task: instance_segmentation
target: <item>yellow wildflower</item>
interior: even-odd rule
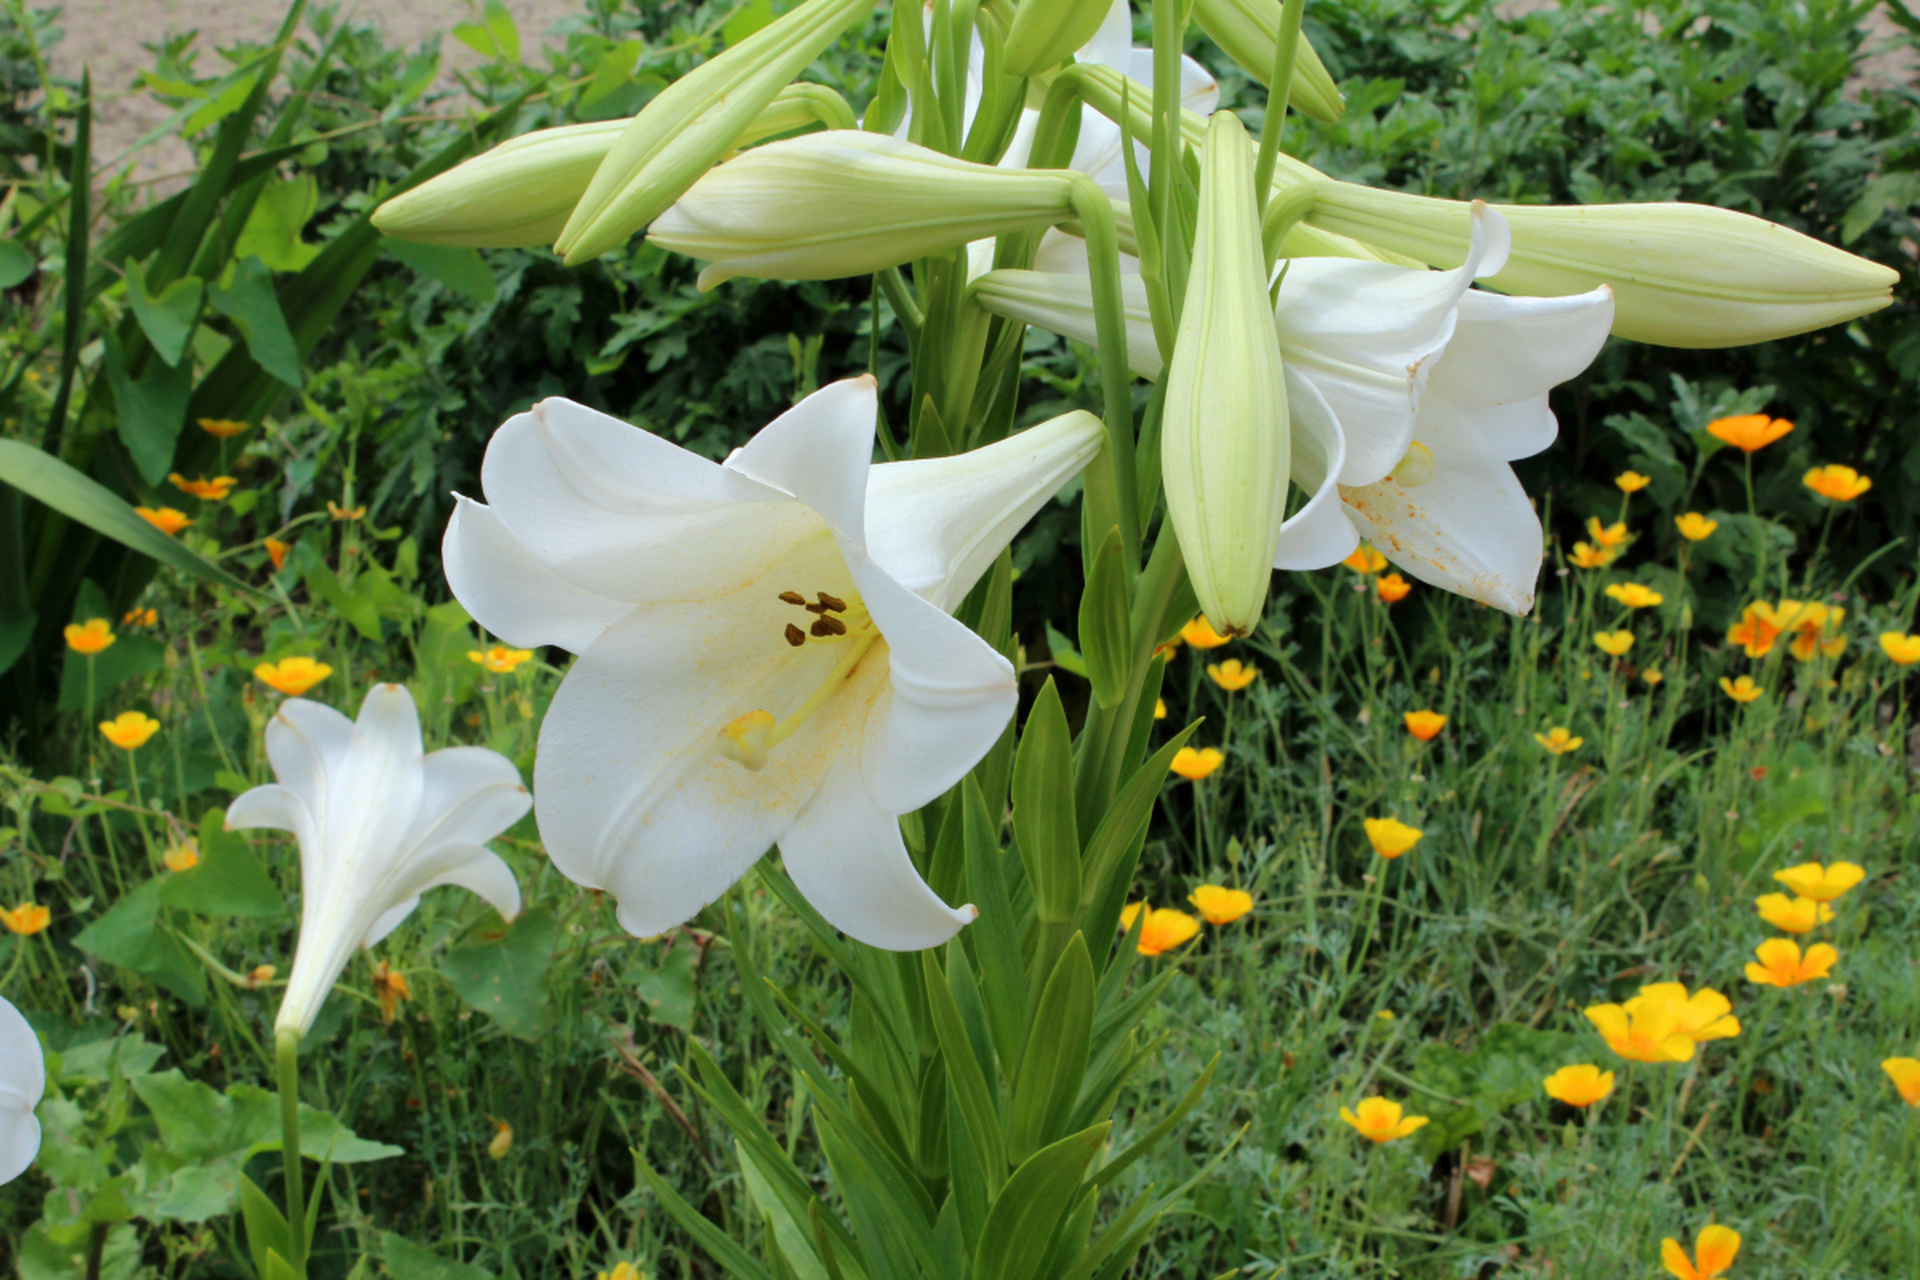
[[[1228,691],[1238,691],[1250,685],[1260,675],[1258,667],[1248,664],[1243,665],[1239,659],[1228,659],[1220,663],[1208,665],[1206,669],[1209,676],[1221,689]]]
[[[1640,491],[1651,483],[1651,478],[1630,469],[1615,478],[1614,483],[1623,493],[1630,494]]]
[[[1217,770],[1225,760],[1224,754],[1217,749],[1209,747],[1196,750],[1190,747],[1182,747],[1175,754],[1170,764],[1171,771],[1190,781],[1202,780]]]
[[[329,665],[306,656],[292,656],[275,663],[262,663],[256,666],[253,673],[260,680],[280,693],[290,696],[300,696],[328,677],[333,670]]]
[[[1377,1095],[1361,1100],[1356,1111],[1343,1106],[1339,1111],[1339,1117],[1367,1139],[1375,1143],[1383,1143],[1407,1136],[1429,1123],[1428,1117],[1406,1116],[1402,1105]]]
[[[1771,419],[1767,414],[1747,414],[1718,419],[1708,424],[1706,429],[1709,434],[1749,454],[1776,441],[1794,429],[1794,423],[1783,419]]]
[[[1188,899],[1208,924],[1219,926],[1237,920],[1252,910],[1254,900],[1247,891],[1208,884],[1197,887]]]
[[[1614,1072],[1600,1070],[1592,1064],[1576,1064],[1560,1068],[1542,1082],[1549,1097],[1583,1109],[1608,1097],[1614,1087],[1615,1077]]]
[[[1788,933],[1801,934],[1809,932],[1818,925],[1829,922],[1835,917],[1832,908],[1825,903],[1797,894],[1792,898],[1780,893],[1770,893],[1755,899],[1757,912],[1765,922]]]
[[[1370,843],[1378,855],[1389,860],[1398,858],[1413,848],[1423,836],[1423,831],[1391,818],[1370,818],[1365,820],[1363,825]]]
[[[1696,1240],[1694,1257],[1691,1261],[1678,1241],[1668,1238],[1662,1241],[1662,1263],[1677,1280],[1715,1280],[1729,1269],[1740,1247],[1741,1238],[1737,1232],[1725,1227],[1715,1225],[1702,1228]]]
[[[106,618],[92,618],[81,624],[68,624],[64,629],[64,636],[69,649],[84,655],[91,655],[99,653],[114,643],[116,639]]]
[[[1808,471],[1802,479],[1805,486],[1824,497],[1837,502],[1850,502],[1873,487],[1871,479],[1861,475],[1851,467],[1838,464],[1828,464]]]
[[[1750,676],[1742,675],[1736,680],[1730,680],[1726,677],[1720,677],[1719,685],[1725,694],[1736,702],[1744,704],[1752,702],[1763,696],[1765,691],[1753,681]]]
[[[1759,963],[1746,963],[1745,973],[1749,981],[1758,984],[1785,988],[1826,977],[1839,958],[1837,950],[1829,944],[1817,943],[1807,948],[1803,955],[1800,945],[1791,939],[1773,938],[1762,943],[1755,949]]]
[[[1594,644],[1605,653],[1614,657],[1624,656],[1634,645],[1634,637],[1630,631],[1622,630],[1596,633],[1592,638]]]
[[[158,721],[138,711],[126,711],[110,721],[101,722],[98,727],[102,733],[113,745],[131,751],[143,746],[161,727]]]
[[[1823,903],[1832,902],[1860,883],[1865,878],[1865,871],[1859,865],[1839,860],[1827,867],[1818,862],[1810,862],[1773,873],[1773,878],[1782,883],[1799,895]]]
[[[1638,609],[1656,606],[1662,603],[1664,599],[1663,594],[1638,583],[1613,583],[1605,587],[1605,594],[1610,598],[1630,609]]]
[[[1696,512],[1688,512],[1675,518],[1675,524],[1682,537],[1691,542],[1703,541],[1717,529],[1719,522]]]
[[[1920,661],[1920,634],[1911,635],[1899,632],[1889,631],[1879,635],[1879,642],[1885,655],[1896,664],[1906,666]]]
[[[494,646],[483,652],[479,650],[466,651],[468,659],[485,667],[487,671],[499,674],[510,673],[534,656],[531,650],[511,649],[504,646]]]
[[[14,934],[25,936],[37,934],[47,928],[50,922],[50,911],[48,907],[30,902],[23,902],[8,910],[0,909],[0,923]]]
[[[193,523],[184,513],[170,507],[163,507],[156,510],[142,506],[135,507],[136,513],[167,535],[172,536]]]
[[[1204,615],[1194,618],[1180,631],[1180,638],[1198,649],[1212,649],[1228,644],[1230,638],[1218,634],[1210,625]]]
[[[1556,756],[1567,754],[1577,750],[1583,745],[1583,737],[1572,735],[1565,726],[1554,726],[1546,734],[1534,733],[1537,744]]]

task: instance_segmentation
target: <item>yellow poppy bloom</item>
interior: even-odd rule
[[[511,1125],[504,1121],[496,1121],[496,1132],[488,1145],[487,1151],[490,1158],[497,1161],[505,1158],[509,1152],[513,1141],[513,1130]]]
[[[1204,615],[1194,619],[1183,627],[1179,638],[1199,649],[1212,649],[1228,644],[1230,638],[1218,634],[1210,625]]]
[[[1429,741],[1440,733],[1447,722],[1448,716],[1427,709],[1404,713],[1404,723],[1409,733],[1419,741]]]
[[[4,924],[8,930],[17,935],[30,936],[46,929],[50,922],[50,909],[43,905],[27,902],[18,904],[10,910],[0,909],[0,924]]]
[[[1756,898],[1757,911],[1765,922],[1788,933],[1801,934],[1809,932],[1818,925],[1829,922],[1835,917],[1832,908],[1823,902],[1797,895],[1791,898],[1784,894],[1772,893]]]
[[[1650,667],[1642,671],[1641,678],[1650,686],[1657,686],[1664,680],[1663,672],[1658,667]]]
[[[1259,677],[1259,668],[1250,664],[1243,664],[1237,659],[1228,659],[1218,664],[1209,664],[1206,669],[1209,676],[1218,686],[1227,691],[1237,691],[1245,688]]]
[[[1731,1016],[1731,1002],[1721,992],[1703,987],[1690,994],[1681,982],[1644,985],[1637,995],[1623,1006],[1631,1013],[1640,1007],[1670,1003],[1676,1015],[1676,1031],[1697,1043],[1738,1036],[1741,1028],[1737,1018]]]
[[[291,545],[276,538],[269,537],[263,540],[263,547],[267,552],[273,567],[276,572],[283,567],[287,556],[291,549]]]
[[[1651,483],[1651,477],[1629,470],[1614,478],[1614,483],[1623,493],[1630,494],[1640,491]]]
[[[143,609],[136,607],[123,616],[122,623],[127,626],[153,626],[157,624],[158,618],[157,610],[151,608]]]
[[[1773,873],[1773,878],[1782,883],[1799,895],[1824,904],[1837,899],[1864,879],[1865,871],[1858,865],[1843,860],[1824,867],[1820,862],[1810,862]]]
[[[645,1280],[644,1272],[636,1265],[623,1260],[618,1263],[611,1272],[598,1272],[595,1280]]]
[[[1671,1000],[1591,1006],[1582,1011],[1615,1053],[1630,1062],[1665,1063],[1690,1061],[1695,1053],[1695,1041],[1678,1031],[1679,1010]]]
[[[1709,434],[1747,453],[1752,453],[1783,437],[1794,429],[1794,424],[1788,420],[1771,418],[1765,414],[1749,414],[1722,418],[1709,423],[1706,429]]]
[[[1199,886],[1188,899],[1208,924],[1219,926],[1237,920],[1252,910],[1253,896],[1246,891],[1208,884]]]
[[[1369,575],[1378,573],[1386,567],[1387,561],[1384,556],[1368,544],[1362,543],[1356,550],[1342,561],[1344,565],[1356,572]]]
[[[203,418],[198,420],[198,425],[209,434],[221,439],[230,438],[248,429],[250,425],[245,422],[219,419]]]
[[[1741,1238],[1737,1232],[1725,1227],[1714,1225],[1703,1228],[1697,1236],[1693,1260],[1689,1259],[1680,1243],[1672,1238],[1662,1239],[1662,1263],[1677,1280],[1715,1280],[1730,1268],[1741,1244]]]
[[[1879,642],[1885,655],[1896,664],[1906,666],[1920,661],[1920,634],[1909,635],[1904,633],[1889,631],[1879,635]]]
[[[1398,572],[1378,576],[1374,582],[1375,592],[1383,602],[1390,605],[1404,598],[1411,591],[1411,585]]]
[[[135,508],[136,513],[167,535],[172,536],[193,523],[184,513],[170,507],[155,509],[140,506]]]
[[[1567,754],[1577,750],[1583,745],[1583,737],[1572,735],[1565,726],[1554,726],[1546,734],[1534,733],[1536,743],[1555,756]]]
[[[1753,681],[1750,676],[1742,675],[1736,680],[1730,680],[1726,677],[1720,677],[1719,685],[1725,694],[1736,702],[1744,704],[1754,701],[1763,696],[1765,691]]]
[[[1391,818],[1369,818],[1364,821],[1364,827],[1370,843],[1378,855],[1389,860],[1397,858],[1412,849],[1424,835],[1423,831]]]
[[[1597,548],[1584,541],[1579,541],[1574,544],[1570,559],[1576,567],[1586,569],[1602,568],[1612,563],[1617,557],[1617,552],[1603,547]]]
[[[1756,948],[1757,963],[1746,963],[1745,973],[1749,981],[1757,984],[1785,988],[1826,977],[1839,957],[1836,949],[1827,943],[1814,943],[1803,952],[1799,944],[1790,938],[1767,939]]]
[[[160,722],[138,711],[126,711],[110,721],[101,722],[98,727],[102,733],[113,745],[131,751],[143,746],[160,728]]]
[[[1775,612],[1772,606],[1764,601],[1744,606],[1740,621],[1728,629],[1726,637],[1728,643],[1740,646],[1749,658],[1765,658],[1782,629],[1775,621]]]
[[[1851,467],[1839,464],[1828,464],[1808,471],[1802,479],[1805,486],[1824,497],[1837,502],[1849,502],[1872,488],[1872,479],[1861,475]]]
[[[1183,912],[1168,908],[1149,909],[1137,943],[1137,953],[1147,956],[1156,956],[1190,941],[1200,930],[1199,920]]]
[[[510,673],[534,656],[531,650],[511,649],[504,646],[494,646],[484,651],[476,650],[466,651],[468,659],[483,666],[489,672],[500,674]]]
[[[260,680],[280,693],[290,696],[300,696],[328,677],[332,672],[330,665],[305,656],[292,656],[275,663],[262,663],[256,666],[253,673]]]
[[[114,643],[116,638],[106,618],[92,618],[81,624],[68,624],[64,629],[65,641],[70,649],[84,655],[91,655],[99,653]]]
[[[199,864],[200,858],[196,839],[188,838],[180,844],[169,848],[162,853],[162,861],[169,871],[182,872],[190,869]]]
[[[1339,1117],[1372,1143],[1383,1143],[1407,1136],[1429,1123],[1428,1117],[1404,1115],[1403,1106],[1377,1095],[1361,1100],[1356,1111],[1343,1106],[1339,1111]]]
[[[1631,632],[1624,630],[1596,633],[1592,638],[1595,645],[1608,655],[1615,657],[1622,657],[1633,647],[1634,637]]]
[[[1217,770],[1226,758],[1220,750],[1211,747],[1198,749],[1183,747],[1175,753],[1170,765],[1171,771],[1190,781],[1202,780]]]
[[[175,487],[195,498],[210,501],[220,501],[227,498],[238,481],[232,476],[220,476],[210,480],[204,477],[189,480],[178,473],[172,473],[167,477]]]
[[[1703,541],[1717,529],[1719,522],[1696,512],[1688,512],[1675,518],[1675,524],[1682,537],[1691,542]]]
[[[1605,587],[1605,595],[1628,608],[1637,609],[1652,607],[1661,604],[1664,599],[1663,594],[1638,583],[1613,583]]]
[[[1632,536],[1625,522],[1615,522],[1609,525],[1602,525],[1598,517],[1589,517],[1586,526],[1589,536],[1597,547],[1609,550],[1619,549]]]
[[[1815,602],[1804,602],[1786,599],[1773,606],[1759,605],[1761,612],[1780,634],[1790,634],[1789,649],[1797,661],[1811,661],[1817,654],[1836,658],[1846,647],[1846,637],[1838,633],[1845,616],[1845,610]]]
[[[1615,1076],[1613,1072],[1603,1071],[1593,1064],[1577,1064],[1563,1067],[1542,1081],[1546,1092],[1552,1098],[1583,1109],[1609,1096],[1614,1086]]]
[[[1910,1105],[1920,1108],[1920,1059],[1905,1057],[1895,1057],[1884,1060],[1881,1065],[1894,1084],[1898,1093]]]
[[[1156,702],[1153,715],[1154,720],[1165,720],[1169,714],[1163,698],[1156,698]]]

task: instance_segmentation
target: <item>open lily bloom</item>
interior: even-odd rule
[[[1547,392],[1589,365],[1607,338],[1613,299],[1607,286],[1569,298],[1508,298],[1471,289],[1474,279],[1498,272],[1510,241],[1501,215],[1478,204],[1469,260],[1454,271],[1431,271],[1339,258],[1290,258],[1278,295],[1276,324],[1287,373],[1293,435],[1292,480],[1311,496],[1283,527],[1275,567],[1302,571],[1338,563],[1363,537],[1403,570],[1421,580],[1520,615],[1530,609],[1543,552],[1540,521],[1507,463],[1545,449],[1558,433]],[[980,279],[973,296],[986,308],[1085,341],[1096,340],[1090,285],[1083,275],[997,270]],[[1124,279],[1129,361],[1135,373],[1157,379],[1162,361],[1152,333],[1144,283]]]
[[[325,705],[295,698],[282,703],[266,730],[265,744],[278,784],[256,787],[236,798],[225,816],[228,829],[266,828],[291,832],[299,844],[302,866],[302,916],[298,948],[275,1028],[304,1035],[354,950],[384,938],[412,912],[424,890],[443,885],[465,886],[511,919],[521,906],[517,884],[507,864],[483,846],[524,815],[532,803],[512,762],[485,747],[456,747],[423,754],[417,708],[405,687],[383,683],[368,692],[357,723]]]
[[[1099,450],[1102,426],[1077,411],[965,456],[872,466],[876,384],[865,376],[823,387],[718,465],[627,424],[566,400],[545,400],[496,431],[482,467],[487,505],[460,498],[445,538],[445,569],[455,595],[486,628],[515,646],[559,645],[578,654],[542,724],[536,768],[537,816],[554,865],[577,882],[613,892],[628,931],[653,936],[694,916],[777,842],[796,884],[826,919],[858,940],[895,950],[941,943],[974,915],[941,902],[913,868],[895,819],[950,789],[996,742],[1016,706],[1014,670],[999,654],[949,614],[1028,518]]]
[[[38,1153],[42,1133],[34,1112],[45,1091],[46,1079],[43,1053],[35,1032],[16,1008],[0,996],[0,1186],[10,1182],[26,1170]]]

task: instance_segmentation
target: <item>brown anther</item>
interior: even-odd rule
[[[803,606],[807,612],[820,616],[825,616],[829,611],[826,605],[815,603],[810,603]]]
[[[844,601],[825,592],[817,592],[816,596],[819,604],[834,612],[845,612],[848,606]]]
[[[807,635],[800,628],[792,624],[786,624],[784,633],[786,640],[791,646],[799,647],[804,644]]]
[[[783,602],[797,606],[805,606],[807,602],[804,596],[797,592],[789,590],[779,593],[778,598]]]
[[[810,629],[811,634],[816,637],[838,636],[847,634],[847,626],[835,617],[823,615],[814,621]]]

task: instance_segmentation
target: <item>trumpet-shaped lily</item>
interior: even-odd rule
[[[1283,569],[1313,569],[1339,562],[1362,537],[1415,578],[1519,615],[1529,611],[1543,554],[1538,516],[1508,464],[1550,446],[1558,430],[1547,392],[1586,368],[1604,344],[1614,311],[1608,286],[1569,298],[1508,298],[1472,289],[1473,280],[1499,272],[1511,241],[1501,214],[1476,204],[1471,245],[1463,266],[1443,273],[1341,258],[1291,258],[1279,289],[1274,319],[1286,372],[1292,445],[1290,478],[1311,497],[1283,525],[1274,564]],[[1081,276],[995,270],[976,283],[974,295],[983,307],[1090,343],[1096,338],[1089,282]],[[1150,380],[1162,372],[1143,282],[1123,279],[1130,366]]]
[[[45,1091],[46,1078],[43,1053],[35,1032],[16,1007],[0,996],[0,1186],[10,1182],[26,1170],[38,1153],[42,1133],[34,1111]]]
[[[424,754],[416,706],[405,687],[385,683],[368,692],[356,723],[328,706],[297,698],[282,703],[266,730],[265,744],[278,784],[256,787],[236,798],[225,816],[229,830],[266,828],[291,832],[299,844],[302,868],[302,914],[298,949],[276,1021],[276,1031],[303,1037],[356,947],[374,945],[406,919],[429,888],[451,884],[472,890],[510,919],[519,911],[520,894],[511,870],[483,845],[518,820],[532,804],[511,761],[480,747],[455,747]]]
[[[897,950],[944,942],[974,914],[942,903],[913,868],[895,821],[954,785],[1000,737],[1017,701],[1012,666],[949,613],[1029,517],[1098,451],[1103,427],[1088,413],[1071,413],[970,455],[872,466],[876,384],[864,377],[826,386],[783,415],[720,465],[566,400],[545,400],[496,431],[481,471],[489,506],[461,498],[445,539],[445,567],[455,595],[486,628],[514,646],[558,645],[578,654],[542,725],[536,768],[537,813],[550,856],[568,877],[616,896],[621,924],[637,936],[655,935],[694,916],[777,842],[796,884],[825,918],[858,940]]]

